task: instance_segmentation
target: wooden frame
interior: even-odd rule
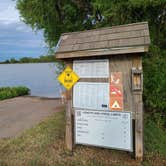
[[[104,59],[109,59],[109,73],[114,72],[122,72],[123,77],[124,79],[123,83],[124,101],[124,110],[132,113],[132,117],[134,137],[134,155],[136,159],[143,160],[143,103],[142,99],[143,87],[142,54],[149,51],[148,50],[150,42],[149,31],[147,22],[143,22],[141,23],[137,23],[119,26],[103,28],[89,31],[77,32],[62,34],[57,47],[56,58],[65,61],[66,65],[73,67],[73,60],[81,60]],[[73,133],[74,117],[72,101],[73,95],[73,89],[66,92],[66,137],[65,135],[67,149],[71,151],[73,150],[74,142]],[[82,78],[78,81],[83,82],[110,82],[111,75],[109,75],[109,78]]]
[[[135,128],[134,129],[134,139],[135,137],[134,143],[135,141],[134,150],[135,158],[138,159],[142,160],[143,158],[143,111],[142,92],[142,88],[140,89],[131,89],[132,85],[132,72],[131,72],[133,68],[138,72],[135,72],[141,74],[141,79],[142,77],[142,72],[140,72],[140,69],[142,69],[142,60],[140,55],[126,55],[125,57],[121,58],[120,54],[119,56],[113,57],[109,59],[109,65],[110,71],[124,72],[123,73],[124,80],[123,84],[125,93],[124,103],[125,101],[124,108],[126,110],[132,112],[133,116],[133,120]],[[73,150],[74,142],[74,136],[73,131],[74,125],[74,115],[73,111],[72,100],[73,90],[71,90],[66,92],[67,99],[66,104],[66,143],[67,149],[71,151]],[[84,78],[80,79],[80,82],[84,81],[97,82],[109,82],[109,79],[105,78],[103,79],[87,78]],[[66,62],[66,65],[68,65],[72,68],[72,62]]]

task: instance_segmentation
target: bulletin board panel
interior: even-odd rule
[[[119,112],[99,111],[75,109],[75,143],[78,144],[89,145],[103,147],[122,150],[133,152],[132,133],[132,126],[131,113],[129,112]]]
[[[73,61],[73,69],[77,74],[81,78],[108,78],[109,76],[109,60],[107,59],[102,59],[98,60],[77,60]]]
[[[97,110],[108,110],[109,108],[109,83],[101,83],[83,82],[79,82],[74,85],[73,96],[73,107],[76,108],[90,109]]]

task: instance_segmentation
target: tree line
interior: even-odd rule
[[[40,56],[39,58],[25,57],[21,58],[18,60],[14,58],[12,58],[3,62],[0,62],[0,64],[8,64],[23,63],[40,63],[55,62],[56,61],[55,56],[51,55],[46,55],[48,56]]]

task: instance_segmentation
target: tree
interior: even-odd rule
[[[30,25],[33,29],[37,30],[41,29],[44,31],[44,35],[46,40],[46,42],[48,42],[50,46],[54,46],[58,39],[61,33],[64,32],[75,31],[83,29],[82,25],[82,21],[84,16],[87,11],[91,10],[89,4],[90,4],[89,0],[17,0],[17,7],[19,10],[22,17],[22,19],[26,24]]]
[[[58,0],[17,0],[17,7],[19,10],[23,20],[25,23],[30,25],[33,29],[37,30],[42,29],[46,40],[50,46],[54,46],[58,40],[61,33],[65,32],[69,32],[99,27],[129,23],[141,21],[149,21],[150,24],[151,34],[154,43],[162,47],[166,44],[166,40],[164,36],[166,35],[166,0],[119,0]],[[88,14],[91,18],[95,18],[95,14],[97,10],[104,16],[105,20],[98,24],[92,24],[88,20],[85,25],[83,23]]]

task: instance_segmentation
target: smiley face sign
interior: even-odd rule
[[[68,66],[67,66],[64,71],[60,74],[58,78],[57,78],[60,83],[68,90],[70,90],[75,83],[79,80],[79,76]]]

